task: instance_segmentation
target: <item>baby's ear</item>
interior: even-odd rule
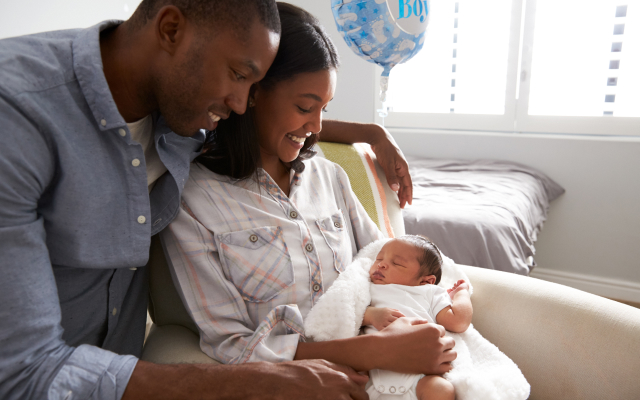
[[[420,277],[420,281],[419,283],[420,285],[433,284],[431,285],[435,284],[436,280],[436,279],[435,275],[428,275]]]

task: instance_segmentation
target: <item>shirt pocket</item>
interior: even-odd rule
[[[353,255],[351,241],[348,230],[346,226],[342,211],[340,210],[328,218],[316,220],[316,224],[320,230],[328,246],[332,250],[334,261],[334,267],[339,273],[344,271],[346,267],[352,260]]]
[[[294,284],[294,275],[292,261],[286,245],[281,227],[260,227],[234,232],[222,233],[217,235],[218,247],[221,262],[226,274],[246,301],[260,303],[269,301]]]

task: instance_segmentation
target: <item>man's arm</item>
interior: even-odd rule
[[[358,371],[367,371],[373,369],[382,369],[406,373],[431,375],[435,374],[441,375],[451,370],[451,362],[456,358],[457,354],[453,349],[455,343],[452,338],[444,336],[445,330],[441,326],[424,321],[406,318],[399,318],[380,332],[352,338],[332,341],[312,343],[299,343],[295,358],[296,360],[320,358],[351,367]]]
[[[398,193],[401,208],[404,208],[405,204],[412,204],[413,189],[407,161],[391,135],[385,128],[377,124],[368,124],[331,120],[327,120],[323,122],[320,140],[325,141],[343,143],[353,143],[362,142],[370,144],[378,161],[385,173],[389,186]]]
[[[4,143],[0,148],[0,273],[2,277],[0,281],[0,346],[0,399],[31,399],[64,398],[71,393],[74,398],[113,399],[121,396],[137,360],[131,356],[122,356],[90,346],[70,347],[62,340],[61,314],[57,289],[46,241],[45,221],[38,211],[40,198],[52,182],[56,166],[49,143],[39,130],[16,109],[0,97],[0,134]]]
[[[136,367],[122,400],[153,399],[157,400],[170,399],[214,399],[265,400],[311,399],[364,400],[368,398],[363,387],[369,378],[358,374],[350,368],[341,366],[322,360],[311,360],[307,361],[286,362],[274,364],[263,362],[250,363],[239,365],[161,365],[140,361]]]

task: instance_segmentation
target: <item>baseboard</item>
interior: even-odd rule
[[[536,278],[568,286],[604,297],[633,302],[640,303],[640,283],[626,281],[591,275],[535,267],[530,276]]]

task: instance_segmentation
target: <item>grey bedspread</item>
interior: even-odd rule
[[[532,168],[510,162],[486,160],[460,160],[426,159],[408,157],[414,188],[413,205],[403,209],[403,215],[406,232],[427,236],[449,257],[457,263],[527,275],[535,264],[532,259],[535,253],[534,243],[546,217],[549,203],[565,192],[563,188],[544,174]]]

